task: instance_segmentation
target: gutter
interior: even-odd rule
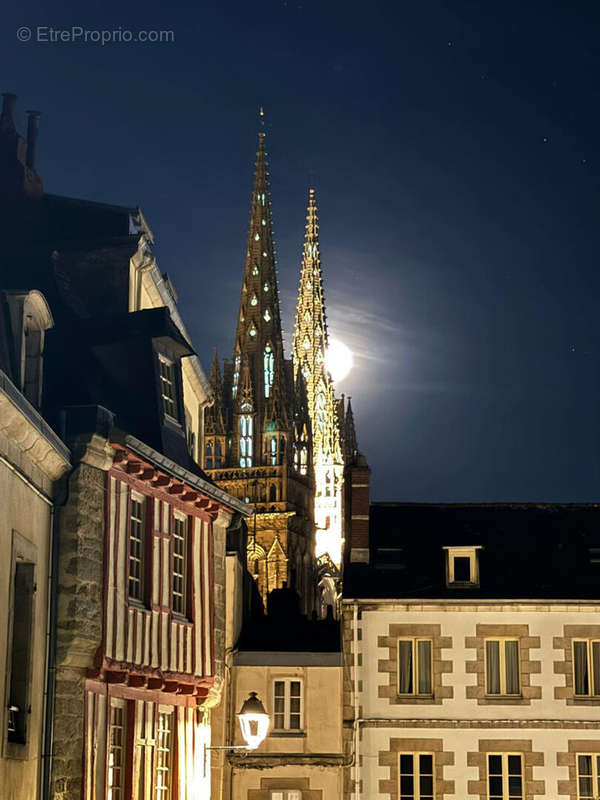
[[[209,497],[233,510],[237,511],[246,517],[252,516],[253,510],[248,504],[234,497],[210,482],[189,471],[131,435],[125,435],[124,444],[130,449],[158,468],[166,470],[172,475],[179,478]]]

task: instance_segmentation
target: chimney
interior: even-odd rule
[[[348,467],[346,476],[347,496],[347,556],[350,563],[369,563],[369,519],[370,497],[370,469],[363,454],[358,454],[353,464]]]
[[[16,94],[6,92],[2,94],[3,100],[2,111],[0,117],[0,132],[5,133],[16,133],[16,122],[15,115],[17,96]]]
[[[40,111],[30,110],[26,112],[28,118],[27,137],[26,166],[34,171],[35,168],[35,160],[39,126],[39,122],[41,115]]]

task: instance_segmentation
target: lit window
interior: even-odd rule
[[[257,232],[254,236],[255,241],[259,241],[260,237],[259,233]]]
[[[312,284],[310,280],[308,280],[306,284],[306,287],[309,292],[312,288]]]
[[[253,267],[252,271],[252,275],[255,276],[259,274],[259,270],[257,265],[255,264]]]
[[[433,754],[419,753],[400,753],[398,766],[399,790],[398,797],[402,800],[434,800]]]
[[[173,556],[172,579],[172,604],[173,612],[182,616],[186,615],[187,607],[186,599],[187,591],[187,519],[176,516],[173,521]]]
[[[310,375],[310,370],[307,364],[303,365],[302,374],[306,381]]]
[[[270,437],[270,459],[272,467],[277,465],[277,437]]]
[[[470,586],[474,587],[479,586],[479,552],[482,546],[454,546],[443,548],[446,552],[446,574],[447,586],[460,588]]]
[[[255,306],[258,304],[258,300],[256,296],[256,294],[254,294],[250,302],[251,306]]]
[[[518,640],[508,639],[487,639],[485,643],[486,681],[486,692],[490,695],[518,695],[520,691],[519,676],[519,647]]]
[[[600,756],[597,754],[579,754],[577,758],[578,782],[578,800],[596,800],[600,795]]]
[[[488,754],[488,800],[524,800],[523,787],[522,756],[518,754]]]
[[[273,705],[274,711],[274,730],[279,731],[300,731],[302,728],[302,704],[301,681],[296,679],[283,679],[274,681],[274,701]]]
[[[595,696],[600,695],[600,640],[573,640],[574,691],[576,696]]]
[[[125,741],[125,728],[126,720],[125,707],[121,705],[110,705],[109,734],[108,773],[107,777],[108,791],[107,800],[123,800],[124,796],[125,774],[125,756],[126,752]],[[114,700],[110,702],[119,702]]]
[[[307,335],[304,339],[303,342],[303,347],[307,352],[310,348],[310,341]]]
[[[300,450],[300,472],[302,475],[306,475],[308,471],[308,451],[307,444],[303,443]]]
[[[262,255],[265,258],[267,258],[267,253],[268,252],[264,251],[263,250]]]
[[[432,692],[432,640],[407,638],[398,640],[398,695],[421,695],[430,696]]]
[[[271,314],[268,308],[264,312],[263,316],[266,322],[269,322],[271,319]]]
[[[238,386],[240,370],[241,360],[241,356],[237,355],[234,362],[234,369],[232,389],[232,397],[235,398],[237,394],[237,390]]]
[[[266,226],[266,222],[264,218],[261,221],[262,226]]]
[[[172,771],[173,753],[173,733],[172,728],[173,712],[167,713],[159,712],[157,722],[156,749],[156,782],[155,786],[156,800],[171,800]]]
[[[145,519],[145,502],[143,496],[131,496],[130,503],[130,521],[129,554],[128,588],[129,598],[140,602],[144,601],[144,591]]]
[[[253,417],[247,413],[240,416],[240,438],[239,442],[240,448],[240,467],[252,467],[253,459]]]
[[[159,365],[160,387],[164,414],[176,420],[179,420],[177,387],[176,381],[175,366],[173,362],[169,361],[161,356],[159,356]]]
[[[252,325],[249,331],[249,334],[251,338],[253,338],[255,337],[257,332],[255,327],[256,326]]]
[[[266,344],[264,351],[264,387],[265,397],[269,397],[271,388],[273,383],[274,373],[274,355],[270,344]]]
[[[265,206],[265,194],[263,193],[261,193],[260,197],[261,201],[261,205],[264,206]]]
[[[310,322],[312,318],[311,315],[310,311],[307,309],[305,312],[304,317],[304,321],[308,323]]]
[[[263,286],[264,293],[269,291],[269,283],[267,282],[265,282]]]
[[[320,385],[318,390],[316,403],[317,419],[317,428],[319,431],[323,431],[325,427],[326,419],[326,403],[324,391],[322,386]]]

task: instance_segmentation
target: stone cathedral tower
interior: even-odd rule
[[[210,477],[228,492],[254,506],[256,513],[249,523],[249,569],[256,578],[262,596],[286,583],[299,592],[305,612],[314,607],[315,581],[314,484],[312,465],[311,434],[306,395],[301,380],[294,380],[292,362],[284,358],[264,132],[259,133],[248,237],[234,347],[233,360],[225,363],[222,377],[216,352],[210,377],[214,403],[205,416],[204,466]]]
[[[344,462],[340,438],[339,401],[335,399],[334,387],[325,363],[328,340],[321,264],[320,260],[318,215],[314,189],[310,189],[293,341],[293,363],[295,377],[302,376],[306,386],[307,402],[312,432],[312,450],[315,481],[315,496],[314,507],[316,531],[316,554],[318,558],[327,555],[335,565],[340,566],[343,530],[343,484]]]

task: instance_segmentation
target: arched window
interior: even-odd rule
[[[329,470],[328,470],[325,475],[325,496],[328,496],[327,497],[331,496],[331,474]]]
[[[241,359],[239,355],[235,356],[234,369],[232,388],[232,397],[235,398],[237,393],[239,378],[240,371]]]
[[[298,471],[300,470],[300,446],[295,441],[293,444],[293,462],[295,470]]]
[[[253,416],[250,414],[251,408],[246,402],[242,406],[242,414],[240,417],[240,467],[252,467],[253,459]]]
[[[269,502],[276,502],[277,498],[277,490],[275,485],[271,484],[269,491]]]
[[[221,442],[217,440],[215,443],[215,459],[214,457],[215,464],[215,468],[221,468],[223,465],[223,460],[222,447]]]
[[[265,397],[269,397],[271,388],[273,383],[274,371],[274,356],[271,345],[267,343],[264,350],[264,389]]]
[[[302,443],[300,453],[300,471],[302,475],[306,475],[308,470],[308,449],[305,443]]]
[[[277,438],[274,436],[270,438],[269,448],[270,456],[270,462],[272,466],[277,466]]]
[[[285,458],[285,439],[282,435],[282,437],[280,437],[279,450],[279,463],[281,466],[284,462]]]
[[[212,441],[208,441],[206,445],[205,452],[205,467],[210,470],[213,466],[213,446]]]

